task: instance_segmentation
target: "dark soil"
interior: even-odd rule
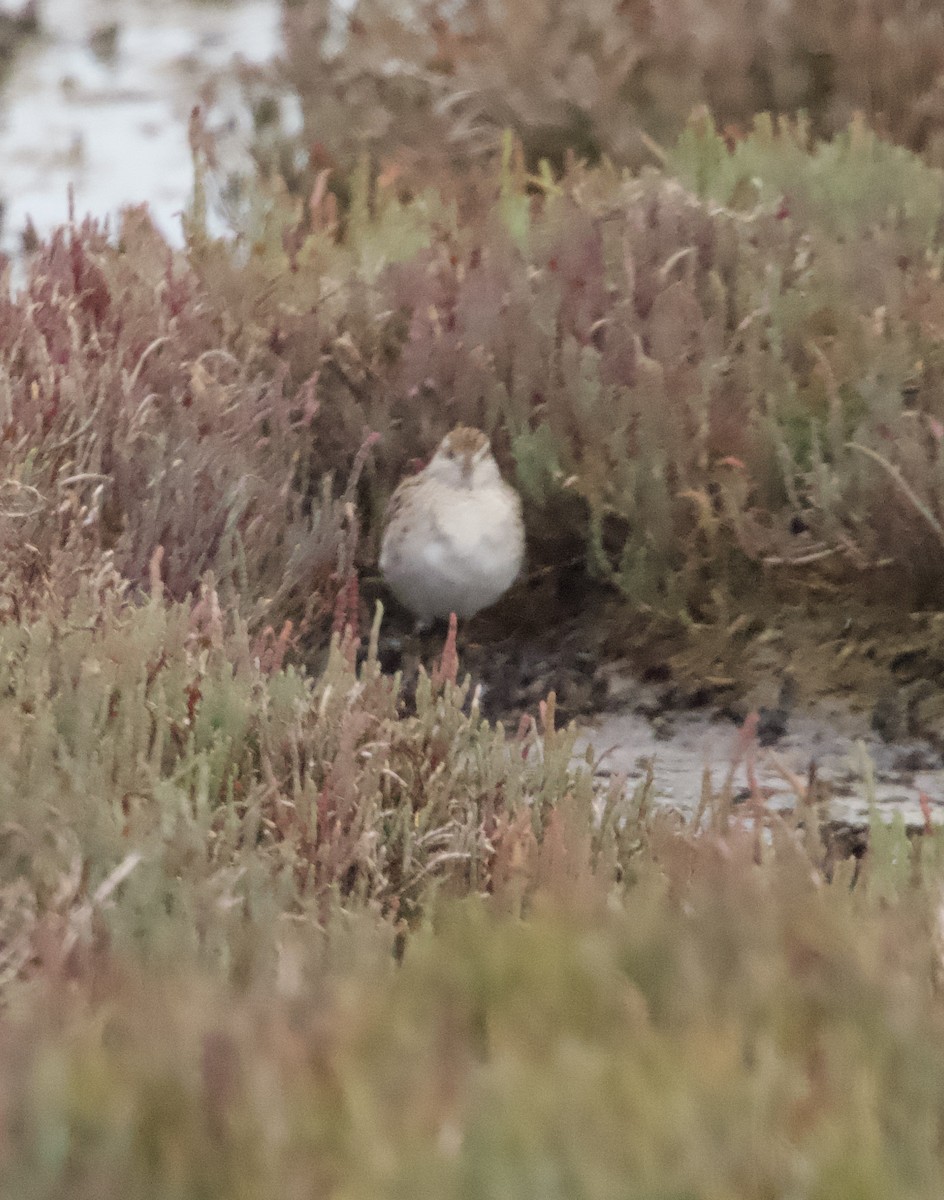
[[[36,36],[40,29],[38,6],[35,0],[29,0],[13,11],[0,11],[0,82],[2,82],[23,42]]]
[[[634,610],[626,601],[573,567],[561,572],[542,571],[521,582],[500,604],[459,627],[460,671],[472,677],[484,716],[514,726],[553,690],[559,725],[579,718],[587,743],[615,769],[638,781],[652,763],[670,805],[698,797],[703,761],[692,742],[709,743],[714,766],[725,764],[735,730],[753,711],[760,753],[770,747],[802,778],[817,779],[819,820],[834,858],[866,852],[870,792],[886,820],[898,812],[910,832],[920,834],[926,826],[925,800],[932,806],[935,823],[944,811],[944,615],[931,611],[903,613],[892,607],[850,603],[828,606],[816,595],[776,593],[723,621],[697,623]],[[442,651],[447,625],[415,634],[412,618],[387,597],[379,580],[364,580],[365,617],[379,597],[386,605],[379,653],[385,670],[404,672],[403,705],[410,709],[420,663],[429,669]],[[872,762],[872,784],[851,764],[858,744]],[[764,758],[758,763],[765,786],[777,785],[777,769]],[[749,798],[739,772],[732,801]]]
[[[481,685],[482,710],[489,718],[514,723],[554,690],[561,722],[640,703],[649,719],[669,723],[673,713],[704,711],[740,724],[750,711],[758,711],[760,744],[773,746],[788,731],[791,713],[820,710],[860,714],[885,743],[921,738],[944,752],[944,612],[907,612],[847,600],[830,606],[813,594],[772,589],[747,611],[730,613],[723,621],[697,623],[650,612],[641,612],[574,566],[558,572],[541,572],[518,585],[502,602],[459,628],[460,668]],[[380,597],[386,608],[380,653],[386,669],[403,671],[407,684],[421,662],[429,666],[441,651],[446,625],[415,635],[412,620],[385,592],[379,580],[367,580],[364,587],[365,615]]]

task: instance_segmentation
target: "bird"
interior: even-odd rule
[[[380,572],[394,597],[415,616],[418,631],[454,613],[463,620],[492,605],[508,590],[522,569],[525,543],[520,494],[502,478],[487,435],[475,427],[458,426],[445,436],[425,469],[403,480],[394,492],[386,511],[379,563]]]

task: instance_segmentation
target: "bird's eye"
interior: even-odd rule
[[[448,447],[445,452],[447,458],[451,460],[455,459],[456,455],[454,450]]]

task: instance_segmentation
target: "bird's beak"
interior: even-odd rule
[[[471,484],[473,469],[473,463],[471,455],[465,455],[462,461],[462,466],[461,470],[463,483],[467,486]]]

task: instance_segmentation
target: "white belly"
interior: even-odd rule
[[[398,600],[424,621],[448,617],[451,612],[464,619],[497,601],[517,577],[523,560],[524,544],[517,499],[514,492],[504,486],[464,497],[454,491],[432,512],[407,511],[386,531],[379,564],[386,581]]]

